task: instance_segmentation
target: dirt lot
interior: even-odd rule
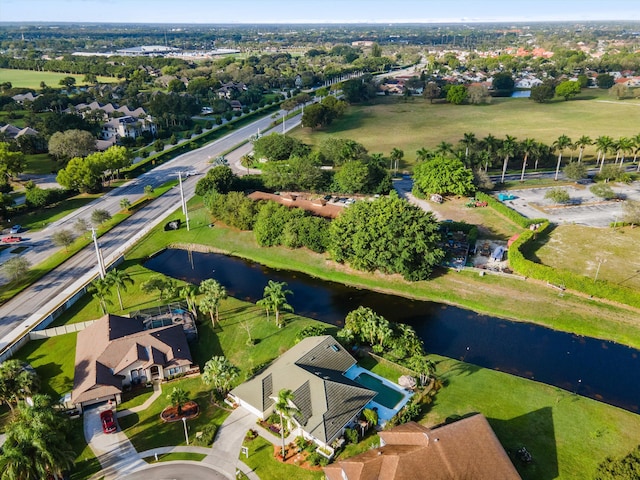
[[[512,190],[508,191],[516,196],[515,200],[506,201],[505,204],[516,210],[525,216],[531,218],[544,217],[557,224],[573,224],[600,227],[607,227],[613,222],[622,220],[623,214],[623,201],[603,201],[590,192],[588,186],[577,185],[569,187],[562,187],[569,193],[572,203],[565,206],[560,206],[543,197],[552,187]],[[614,192],[627,199],[640,200],[640,182],[635,182],[631,185],[621,184],[610,184]]]

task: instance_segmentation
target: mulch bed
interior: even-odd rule
[[[298,452],[297,446],[289,445],[287,449],[287,455],[284,463],[297,466],[311,471],[321,471],[323,467],[317,466],[313,466],[307,462],[308,451],[307,453],[306,451]],[[282,461],[280,454],[281,450],[281,446],[274,446],[274,456],[278,461]]]
[[[188,401],[182,408],[181,414],[178,414],[177,407],[171,406],[168,407],[163,410],[160,415],[162,420],[165,422],[170,422],[181,421],[183,417],[189,419],[196,418],[199,414],[199,408],[198,404],[194,401]]]

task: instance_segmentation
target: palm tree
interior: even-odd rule
[[[637,134],[631,138],[634,144],[634,149],[633,151],[634,155],[633,162],[635,163],[637,160],[638,153],[640,153],[640,134]],[[638,171],[640,171],[640,163],[638,163]]]
[[[187,302],[187,307],[192,314],[197,318],[197,305],[196,301],[197,293],[197,288],[193,285],[187,285],[180,290],[180,296]]]
[[[461,142],[465,147],[465,159],[468,159],[470,152],[470,151],[477,143],[478,142],[476,137],[474,133],[468,132],[463,134],[463,139],[460,140],[460,144]]]
[[[440,155],[445,156],[450,153],[453,153],[453,146],[452,144],[445,141],[441,141],[437,146],[435,150],[436,153]]]
[[[218,391],[221,396],[225,395],[230,388],[233,382],[239,376],[239,369],[235,366],[224,356],[215,356],[205,363],[204,369],[201,378],[205,384],[214,386]]]
[[[103,314],[108,314],[108,305],[110,305],[114,302],[107,298],[110,292],[110,283],[105,279],[96,278],[88,287],[88,290],[94,298],[98,299]]]
[[[584,135],[577,140],[575,144],[579,147],[579,151],[578,162],[579,164],[581,162],[584,150],[586,146],[589,146],[593,144],[593,143],[592,139],[588,136]]]
[[[520,143],[520,148],[524,154],[522,172],[520,181],[523,182],[526,168],[527,167],[528,159],[531,154],[537,147],[537,142],[533,139],[527,138]]]
[[[189,400],[187,392],[183,389],[179,387],[174,387],[171,392],[167,395],[167,399],[170,401],[171,405],[177,408],[177,414],[180,415],[182,414],[182,408]]]
[[[417,159],[419,161],[425,161],[429,159],[432,155],[431,151],[423,147],[422,147],[416,151]]]
[[[489,164],[492,163],[494,154],[496,153],[500,144],[500,140],[490,134],[482,139],[481,144],[483,149],[489,153],[488,161],[485,161],[485,171],[487,173]]]
[[[634,140],[626,137],[621,137],[616,143],[617,152],[620,156],[620,167],[622,168],[625,158],[625,154],[633,151],[634,145]]]
[[[606,154],[610,151],[614,143],[612,138],[606,135],[598,137],[595,141],[595,145],[597,146],[598,154],[598,161],[600,161],[600,173],[604,165],[605,161]],[[601,155],[601,160],[599,159]]]
[[[293,292],[285,289],[287,282],[276,282],[269,280],[268,284],[264,289],[263,298],[257,302],[257,305],[264,306],[267,312],[267,318],[270,310],[272,310],[275,314],[275,319],[277,327],[282,327],[283,325],[280,321],[280,311],[286,311],[293,312],[293,307],[287,303],[286,296],[293,294]]]
[[[390,158],[393,163],[395,172],[397,173],[398,167],[398,163],[403,159],[404,155],[404,154],[403,150],[394,147],[391,151],[390,154]]]
[[[571,139],[567,136],[563,134],[553,143],[553,148],[559,152],[554,180],[557,181],[559,173],[561,162],[563,151],[565,149],[571,145]]]
[[[114,269],[108,272],[105,279],[110,286],[115,286],[116,288],[118,298],[120,307],[120,310],[124,310],[123,303],[121,296],[121,290],[127,292],[127,284],[133,285],[135,282],[129,274],[122,270],[118,270],[114,268]]]
[[[5,403],[9,406],[12,411],[19,400],[32,395],[37,392],[40,386],[40,379],[33,369],[28,368],[24,362],[16,359],[9,359],[0,364],[0,402]]]
[[[215,328],[215,322],[219,321],[219,306],[221,301],[227,298],[227,293],[225,287],[223,286],[217,281],[213,279],[207,279],[202,281],[199,287],[199,291],[204,294],[204,298],[201,301],[200,308],[203,313],[209,313],[211,316],[212,323]],[[213,316],[215,312],[215,321]]]
[[[515,137],[508,135],[507,134],[505,140],[502,142],[501,151],[504,156],[504,161],[502,170],[501,183],[504,183],[504,180],[508,164],[508,161],[510,157],[514,156],[517,150],[517,141]]]
[[[281,427],[280,429],[282,444],[282,448],[281,452],[282,456],[282,461],[284,462],[286,454],[285,441],[285,426],[284,421],[286,420],[288,425],[293,418],[299,411],[293,402],[294,398],[294,395],[292,391],[288,389],[283,389],[278,392],[278,396],[273,409],[279,414]]]

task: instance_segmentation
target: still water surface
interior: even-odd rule
[[[288,300],[298,314],[341,326],[347,313],[361,305],[369,307],[389,320],[406,323],[412,326],[423,340],[427,351],[462,360],[469,363],[529,378],[636,412],[640,412],[640,351],[611,342],[559,332],[536,325],[509,321],[434,302],[418,301],[324,281],[297,272],[271,269],[250,261],[218,254],[207,254],[170,249],[162,252],[145,263],[146,268],[196,284],[207,278],[215,278],[225,286],[230,296],[254,302],[262,298],[263,290],[268,280],[285,281],[294,294]]]

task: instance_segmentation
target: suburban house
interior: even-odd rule
[[[520,480],[521,478],[494,433],[483,414],[476,414],[453,423],[430,429],[414,422],[410,422],[385,431],[378,432],[381,446],[350,458],[338,461],[324,468],[326,480],[400,480],[417,479],[440,480],[462,479],[485,480]]]
[[[29,127],[19,128],[14,126],[10,124],[6,124],[0,127],[0,134],[5,138],[9,140],[14,140],[26,135],[37,136],[39,135],[39,132]]]
[[[102,125],[101,134],[103,140],[119,139],[124,137],[135,138],[140,137],[144,131],[149,132],[154,136],[156,133],[156,126],[150,119],[142,118],[137,118],[133,116],[122,116],[124,117],[113,118]]]
[[[239,95],[244,91],[248,90],[247,89],[246,85],[240,82],[232,82],[224,83],[219,89],[215,90],[219,98],[230,99]]]
[[[24,94],[19,94],[12,96],[12,99],[17,103],[21,105],[24,104],[24,101],[32,102],[37,98],[40,96],[38,94],[34,95],[32,92],[28,92]]]
[[[343,434],[345,428],[357,420],[360,413],[377,394],[342,375],[357,362],[333,337],[326,335],[306,338],[286,352],[261,373],[231,391],[230,396],[234,401],[263,420],[273,413],[279,392],[284,389],[292,390],[293,394],[293,403],[299,412],[294,417],[294,422],[300,434],[321,446],[329,445]]]
[[[74,383],[71,400],[80,410],[89,405],[110,400],[119,403],[123,388],[143,382],[165,379],[172,375],[188,372],[193,369],[193,362],[185,333],[182,325],[178,324],[145,330],[141,319],[123,317],[107,314],[78,333],[76,350]]]

